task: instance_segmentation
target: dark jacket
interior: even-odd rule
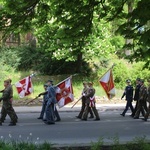
[[[137,84],[135,89],[134,100],[137,101],[139,100],[139,94],[141,85],[139,84]]]
[[[125,87],[125,90],[121,98],[124,98],[122,97],[126,96],[126,100],[128,101],[132,101],[133,99],[133,87],[130,85],[129,85]]]

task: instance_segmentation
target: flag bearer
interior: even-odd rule
[[[90,107],[94,113],[94,114],[96,117],[95,121],[98,120],[100,120],[100,118],[97,110],[95,104],[95,89],[93,88],[93,84],[94,83],[90,82],[88,84],[89,87],[87,93],[84,95],[86,99],[86,103],[85,101],[86,105],[86,107],[83,115],[82,120],[85,120],[86,122],[88,115]]]

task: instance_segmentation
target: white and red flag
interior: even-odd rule
[[[28,95],[32,93],[33,92],[33,88],[31,80],[31,76],[27,76],[29,77],[25,77],[25,78],[21,80],[16,83],[15,84],[17,91],[21,99],[22,98],[23,98]]]
[[[72,77],[68,77],[68,78],[64,80],[58,84],[56,86],[56,99],[58,103],[59,108],[60,108],[73,101],[74,99],[73,91],[72,82]]]
[[[113,98],[115,95],[115,87],[113,78],[112,69],[109,69],[100,79],[100,81],[99,79],[100,84],[106,93],[108,98],[109,99]]]

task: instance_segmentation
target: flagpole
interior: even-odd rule
[[[114,63],[103,75],[98,79],[101,79],[109,70],[114,69],[112,68],[116,65]]]
[[[67,78],[60,82],[56,85],[54,86],[57,86],[70,78],[71,80],[72,78],[72,74],[71,76]]]

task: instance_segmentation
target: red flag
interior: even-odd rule
[[[16,83],[15,84],[17,91],[21,99],[22,98],[23,98],[28,95],[32,93],[33,92],[33,88],[31,80],[31,77],[29,76],[21,80]]]
[[[106,93],[109,99],[113,98],[115,95],[115,88],[113,79],[112,70],[113,69],[109,69],[101,78],[99,81],[101,85]]]
[[[58,104],[59,108],[60,108],[69,103],[73,101],[74,99],[73,90],[71,77],[70,77],[66,79],[58,84],[57,83],[56,90],[56,97]]]

